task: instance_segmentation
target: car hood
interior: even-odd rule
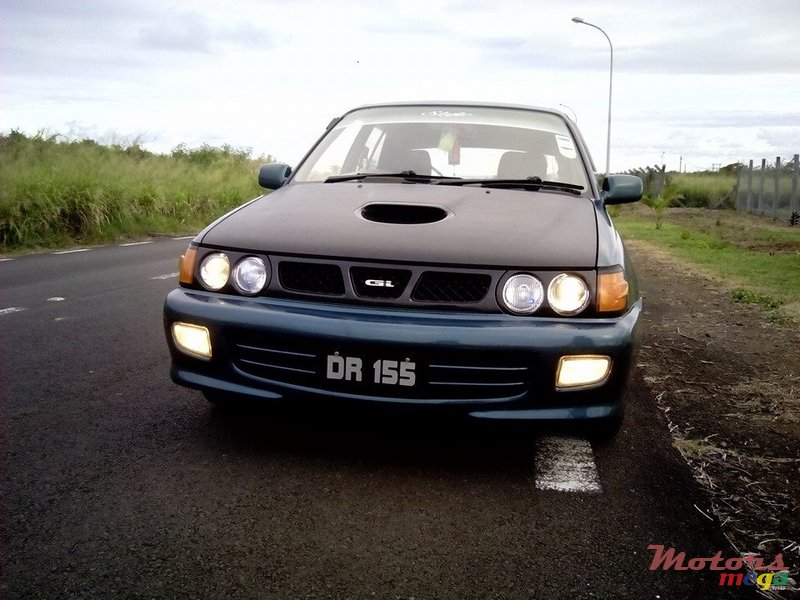
[[[595,209],[591,200],[558,193],[417,184],[339,182],[291,184],[238,209],[208,229],[202,239],[201,244],[254,252],[387,261],[402,261],[510,268],[517,267],[594,268],[596,263],[597,231]],[[416,204],[443,209],[447,217],[435,222],[417,223],[376,222],[365,219],[362,213],[364,207],[373,204],[388,206],[390,213],[413,211]]]

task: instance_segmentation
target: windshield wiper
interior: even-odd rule
[[[329,177],[323,181],[326,183],[330,183],[361,180],[369,178],[386,178],[395,179],[399,178],[408,181],[416,183],[427,183],[432,181],[447,180],[459,180],[460,178],[456,177],[429,175],[419,175],[411,170],[407,170],[397,173],[361,173],[337,175]]]
[[[567,192],[578,195],[586,188],[582,185],[570,183],[543,180],[539,176],[535,176],[522,179],[499,179],[495,178],[475,179],[461,179],[454,181],[445,181],[439,182],[439,185],[475,185],[490,188],[513,188],[537,191],[541,189],[554,189]]]

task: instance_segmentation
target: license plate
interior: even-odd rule
[[[326,357],[326,379],[330,380],[393,386],[414,387],[416,383],[416,363],[407,358],[401,361],[384,359],[366,360],[359,357],[345,356],[335,353]]]

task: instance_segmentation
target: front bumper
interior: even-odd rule
[[[163,319],[172,359],[171,377],[178,384],[212,393],[231,393],[264,400],[316,400],[363,403],[426,406],[457,410],[476,418],[519,420],[596,420],[617,417],[623,410],[624,393],[637,345],[641,300],[621,317],[598,319],[516,317],[504,314],[465,313],[358,306],[271,298],[228,297],[196,290],[176,289],[167,296]],[[343,356],[361,356],[368,365],[374,359],[412,360],[421,367],[414,388],[326,381],[322,360],[338,351]],[[555,383],[556,366],[562,355],[608,355],[612,362],[611,373],[603,383],[587,389],[556,390]],[[177,321],[206,326],[210,333],[214,356],[208,361],[185,355],[176,347],[169,327]]]

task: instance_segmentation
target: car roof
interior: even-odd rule
[[[396,107],[429,106],[475,107],[511,109],[544,112],[566,117],[566,114],[556,109],[526,105],[507,103],[487,102],[465,101],[446,101],[436,100],[434,101],[410,101],[378,103],[362,105],[346,111],[342,116],[355,111],[364,109]]]

